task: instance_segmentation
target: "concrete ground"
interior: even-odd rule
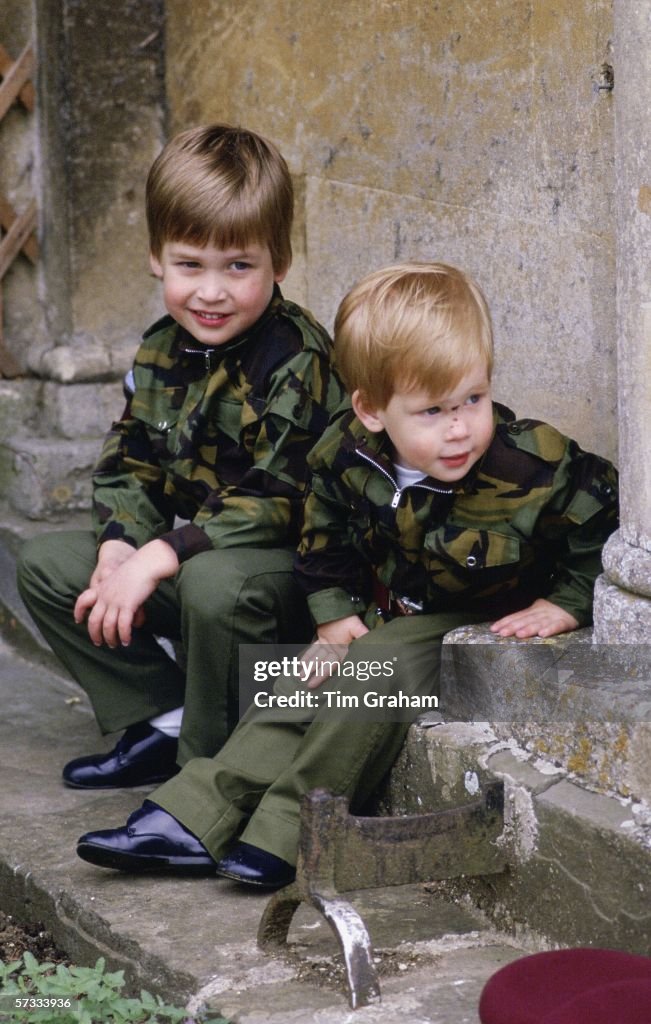
[[[353,1011],[349,1009],[337,944],[323,920],[308,907],[300,908],[293,921],[286,958],[267,957],[256,946],[257,927],[269,895],[254,893],[226,880],[137,877],[94,868],[75,856],[76,840],[85,830],[122,825],[131,811],[140,805],[148,790],[89,793],[67,789],[60,781],[61,766],[72,757],[112,747],[115,737],[100,739],[86,696],[62,671],[29,619],[15,587],[15,559],[21,540],[40,528],[23,520],[8,520],[0,530],[0,698],[5,712],[0,718],[0,767],[2,771],[0,849],[0,907],[24,922],[41,921],[72,959],[88,965],[105,956],[109,970],[123,969],[132,992],[145,988],[196,1012],[202,1005],[239,1024],[346,1023],[478,1024],[477,1008],[482,985],[498,968],[526,951],[493,930],[471,906],[447,902],[423,886],[378,890],[350,897],[369,928],[381,981],[382,1003]]]
[[[122,824],[148,791],[86,793],[65,788],[60,781],[61,766],[71,757],[111,746],[112,739],[100,740],[89,706],[77,687],[47,666],[24,656],[29,640],[20,653],[4,640],[0,644],[0,762],[2,769],[2,827],[0,837],[0,907],[24,921],[42,921],[61,947],[79,963],[92,963],[103,955],[111,969],[124,969],[132,989],[148,988],[178,1005],[205,1006],[240,1024],[286,1024],[313,1021],[329,1024],[371,1021],[381,1024],[478,1024],[478,998],[484,982],[499,967],[525,952],[497,933],[468,905],[447,902],[425,886],[379,890],[351,897],[369,927],[381,977],[382,1003],[353,1011],[347,1006],[336,944],[327,927],[313,910],[301,907],[292,926],[287,956],[281,959],[264,955],[256,946],[256,928],[269,896],[245,890],[226,880],[137,877],[94,868],[75,857],[75,839],[86,830]]]

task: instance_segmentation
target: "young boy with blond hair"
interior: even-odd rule
[[[335,354],[353,405],[338,414],[309,457],[312,474],[295,572],[307,598],[323,650],[347,650],[342,671],[325,685],[313,678],[311,709],[306,700],[296,715],[280,707],[248,712],[216,758],[191,761],[130,817],[126,827],[89,833],[79,840],[78,855],[94,864],[130,871],[216,872],[245,883],[272,888],[288,883],[295,873],[301,797],[316,786],[350,797],[353,810],[360,808],[393,764],[423,695],[437,692],[443,634],[458,626],[490,620],[493,632],[503,637],[549,637],[589,624],[602,547],[617,521],[617,479],[613,467],[543,422],[520,418],[492,399],[493,340],[489,312],[480,288],[463,272],[443,263],[406,263],[372,273],[351,290],[340,306],[335,323]],[[359,715],[332,712],[327,692],[344,694],[366,704],[369,658],[387,669],[370,684],[385,708],[404,707],[396,697],[415,698],[404,713]],[[297,690],[296,678],[278,682],[277,697]]]
[[[274,144],[254,132],[219,124],[188,129],[171,140],[154,162],[146,184],[151,270],[161,281],[167,314],[147,331],[134,361],[131,392],[121,419],[113,424],[93,475],[93,530],[56,533],[36,538],[24,547],[19,568],[19,591],[50,646],[90,697],[102,733],[126,730],[111,752],[78,758],[65,766],[63,776],[67,785],[92,790],[163,782],[191,757],[214,755],[238,720],[238,645],[310,638],[309,616],[292,576],[292,558],[298,538],[308,453],[344,394],[331,365],[332,346],[326,331],[303,309],[282,297],[279,287],[291,264],[292,184],[287,164]],[[156,637],[170,638],[182,647],[183,664],[169,657]]]

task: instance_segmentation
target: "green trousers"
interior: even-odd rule
[[[197,758],[186,764],[180,773],[153,792],[150,798],[174,816],[200,840],[216,860],[222,857],[235,837],[264,849],[291,863],[296,863],[301,797],[317,786],[349,797],[353,811],[362,806],[391,767],[400,750],[411,721],[421,712],[387,712],[383,720],[378,712],[365,715],[336,713],[321,707],[315,712],[249,708],[225,746],[212,758]],[[388,695],[436,693],[440,672],[442,635],[458,626],[480,620],[479,616],[449,613],[412,616],[391,620],[351,643],[346,660],[350,670],[335,685],[343,693],[362,701],[369,690]],[[361,669],[372,659],[393,661],[393,675],[359,681]],[[282,679],[275,689],[279,693],[295,691],[295,682]]]
[[[145,605],[146,625],[135,631],[131,645],[119,648],[95,647],[88,636],[86,625],[74,623],[73,610],[76,599],[85,588],[96,563],[96,542],[91,531],[71,531],[42,535],[24,544],[18,566],[18,584],[23,601],[54,652],[89,696],[102,733],[113,732],[184,704],[184,714],[179,746],[179,764],[196,757],[211,757],[225,742],[239,717],[238,650],[240,644],[270,644],[308,641],[312,631],[306,605],[291,576],[292,552],[284,549],[233,548],[202,553],[185,562],[173,579],[163,581]],[[167,637],[182,644],[184,667],[171,660],[154,637]]]

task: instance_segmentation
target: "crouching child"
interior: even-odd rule
[[[342,651],[336,679],[315,676],[298,685],[317,696],[292,714],[287,707],[252,708],[215,758],[191,760],[119,829],[89,833],[80,839],[78,853],[93,864],[135,871],[215,872],[247,884],[273,888],[290,882],[295,873],[301,797],[316,786],[350,798],[352,810],[360,809],[391,767],[425,695],[437,693],[443,635],[457,626],[490,620],[492,632],[502,637],[551,637],[589,624],[602,546],[617,524],[617,478],[613,466],[544,422],[519,418],[492,398],[493,339],[489,311],[479,286],[460,270],[442,263],[406,263],[378,271],[358,283],[342,301],[335,323],[336,361],[351,395],[351,404],[337,415],[310,455],[311,481],[295,570],[315,622],[318,642],[310,651]],[[325,694],[339,693],[351,698],[348,706],[367,707],[371,688],[383,713],[342,713]],[[372,659],[383,665],[388,658],[393,668],[369,683],[366,670]],[[298,680],[287,677],[276,685],[275,694],[296,692]],[[409,708],[399,707],[398,695],[406,695]]]
[[[217,124],[192,128],[172,138],[152,164],[146,189],[151,271],[161,282],[167,314],[148,329],[136,354],[126,408],[110,429],[93,475],[93,529],[44,534],[23,546],[18,581],[25,604],[60,660],[88,694],[102,733],[123,733],[111,751],[74,758],[63,769],[67,786],[96,790],[157,784],[174,775],[189,758],[216,754],[238,720],[238,645],[309,639],[311,626],[304,599],[292,578],[292,561],[299,533],[309,450],[321,435],[344,392],[331,364],[332,342],[309,312],[282,296],[280,287],[291,264],[292,180],[285,160],[272,142],[246,129]],[[158,642],[159,636],[177,643],[185,658],[177,663]]]

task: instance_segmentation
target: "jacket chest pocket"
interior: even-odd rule
[[[486,586],[512,578],[516,573],[521,559],[520,544],[517,538],[488,530],[472,530],[447,525],[426,535],[424,548],[429,570],[437,584],[456,590]]]
[[[131,406],[133,416],[147,425],[150,429],[163,435],[169,433],[177,424],[186,394],[186,388],[138,388],[133,396]]]
[[[212,434],[218,439],[220,435],[226,437],[235,442],[239,442],[242,425],[242,416],[243,408],[242,403],[236,400],[221,399],[215,403],[210,415],[206,430],[206,434]]]
[[[186,390],[182,388],[138,388],[133,397],[131,407],[133,416],[144,424],[155,457],[163,467],[174,458],[178,445],[178,425]]]

